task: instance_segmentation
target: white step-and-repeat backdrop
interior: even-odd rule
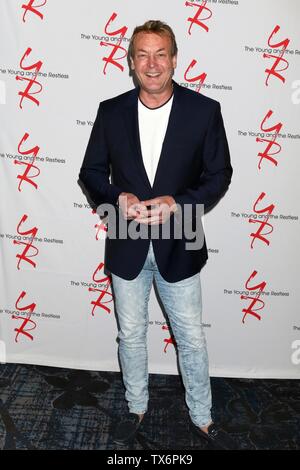
[[[0,0],[0,163],[0,242],[1,248],[0,361],[100,370],[119,370],[117,358],[117,331],[110,280],[104,275],[103,255],[105,228],[87,202],[78,184],[78,175],[99,102],[133,88],[126,57],[128,44],[133,28],[149,19],[160,19],[170,24],[176,34],[179,50],[175,80],[182,85],[220,101],[231,152],[234,176],[228,193],[204,220],[210,259],[202,271],[203,301],[203,321],[208,342],[211,376],[300,378],[299,232],[300,50],[299,18],[300,4],[298,0],[215,0],[199,1],[169,0],[160,1],[120,0],[111,1],[93,0]],[[150,301],[149,344],[150,373],[177,373],[174,343],[153,290]]]

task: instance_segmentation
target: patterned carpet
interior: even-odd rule
[[[27,365],[4,364],[0,366],[0,449],[99,450],[126,449],[115,445],[111,440],[114,427],[126,409],[123,386],[120,373],[110,372],[92,372]],[[211,378],[214,407],[214,419],[222,424],[223,428],[234,437],[240,449],[282,449],[291,450],[300,449],[300,380],[264,380]],[[179,376],[150,375],[150,396],[149,409],[136,436],[127,449],[172,450],[199,450],[209,448],[205,441],[193,435],[189,427],[189,418],[184,399],[183,387]]]

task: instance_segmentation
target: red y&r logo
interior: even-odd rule
[[[33,154],[33,159],[31,163],[21,162],[15,159],[13,164],[20,165],[25,165],[25,170],[23,175],[16,175],[19,180],[18,190],[21,191],[21,186],[24,181],[32,185],[37,189],[38,187],[36,183],[32,179],[37,177],[41,173],[38,167],[33,164],[39,151],[40,147],[38,146],[26,151],[22,151],[21,148],[22,144],[26,141],[30,134],[25,133],[18,146],[18,152],[22,155],[28,155]],[[29,174],[32,169],[36,170],[36,173],[30,175]]]
[[[241,299],[244,300],[251,300],[251,302],[248,308],[241,311],[245,314],[244,315],[242,321],[244,323],[245,323],[245,319],[247,315],[251,315],[258,319],[259,320],[261,320],[261,316],[256,312],[263,309],[265,305],[265,302],[260,299],[260,295],[264,290],[266,286],[266,282],[264,281],[259,284],[256,285],[251,287],[249,285],[250,281],[257,275],[257,271],[253,271],[253,272],[248,279],[245,285],[246,290],[249,291],[258,291],[254,293],[256,293],[256,297],[241,295]],[[256,308],[253,307],[258,303],[260,305]]]
[[[39,253],[39,250],[32,244],[33,240],[33,238],[37,236],[36,235],[38,231],[38,230],[37,226],[29,230],[22,232],[20,230],[20,226],[27,220],[28,216],[24,214],[17,227],[17,233],[20,235],[32,235],[30,241],[31,242],[21,242],[13,239],[13,243],[16,244],[21,245],[25,245],[25,247],[22,253],[23,254],[18,254],[17,253],[16,258],[20,258],[19,259],[17,266],[18,271],[19,270],[21,261],[25,261],[32,265],[33,265],[34,269],[36,267],[36,263],[29,258],[31,258],[35,256]],[[32,249],[32,250],[35,250],[34,254],[28,255],[27,256],[27,252]]]
[[[89,292],[100,292],[100,294],[97,300],[95,301],[91,301],[91,304],[94,305],[92,312],[92,316],[94,316],[94,312],[96,308],[97,307],[102,308],[101,309],[106,311],[107,313],[111,313],[111,309],[109,308],[105,305],[104,304],[112,302],[113,298],[112,293],[107,290],[110,288],[111,282],[111,278],[108,276],[98,279],[96,277],[97,273],[101,271],[104,273],[104,264],[102,261],[98,266],[93,274],[93,281],[97,283],[102,283],[106,282],[106,286],[102,289],[92,288],[88,288]],[[107,300],[105,300],[105,296],[107,296],[110,298]]]
[[[23,65],[24,60],[29,56],[32,50],[31,48],[27,48],[20,62],[20,66],[22,70],[30,71],[28,70],[34,70],[33,75],[34,78],[29,78],[18,75],[16,76],[16,80],[29,82],[26,88],[23,92],[17,92],[22,97],[20,101],[19,106],[22,110],[22,104],[24,97],[32,101],[39,106],[39,100],[32,96],[41,92],[43,87],[40,83],[36,81],[36,77],[42,66],[42,61],[39,61],[27,67]],[[35,85],[39,88],[35,91],[30,92],[31,88]]]
[[[38,16],[43,20],[43,14],[37,10],[40,8],[44,6],[47,2],[47,0],[44,0],[43,4],[35,5],[34,6],[35,0],[29,0],[28,4],[23,4],[21,8],[25,10],[23,16],[23,22],[25,22],[25,18],[28,12],[28,11]]]
[[[256,233],[251,233],[249,237],[252,237],[251,248],[253,249],[254,240],[258,239],[265,243],[269,246],[270,242],[266,237],[268,235],[273,232],[273,226],[268,221],[270,214],[272,214],[275,207],[274,203],[269,206],[259,210],[257,208],[258,203],[264,198],[266,194],[262,192],[254,204],[253,209],[256,214],[266,214],[265,219],[263,220],[259,220],[250,218],[248,223],[256,223],[261,224]],[[269,227],[269,231],[263,233],[264,228]]]
[[[96,231],[96,240],[100,240],[98,239],[101,238],[101,233],[103,232],[107,232],[108,230],[107,226],[104,223],[100,222],[94,226],[97,230]]]
[[[164,343],[166,343],[166,344],[164,348],[164,352],[166,353],[166,351],[167,347],[171,344],[175,345],[176,343],[172,336],[168,337],[170,338],[166,338],[164,339]],[[162,328],[162,330],[168,330],[169,332],[169,327],[167,325],[163,325]]]
[[[105,27],[105,34],[111,37],[115,36],[120,35],[120,37],[117,44],[112,44],[107,42],[101,41],[99,46],[112,47],[111,53],[109,57],[105,57],[102,59],[105,63],[103,71],[104,75],[106,75],[106,68],[109,63],[117,67],[122,71],[124,70],[124,66],[118,62],[125,58],[127,55],[127,50],[120,45],[126,33],[128,28],[125,26],[119,29],[109,33],[108,28],[109,24],[115,20],[118,14],[113,13],[107,23]],[[115,57],[116,53],[121,49],[124,54],[119,57]]]
[[[268,40],[268,46],[272,48],[276,48],[283,47],[278,56],[271,54],[264,53],[262,58],[274,59],[274,63],[271,69],[265,69],[267,76],[265,84],[268,86],[269,79],[271,75],[285,83],[285,79],[281,73],[278,73],[284,71],[290,66],[287,60],[283,58],[283,56],[289,44],[290,40],[286,38],[286,39],[280,42],[271,44],[272,37],[280,31],[280,26],[276,25]],[[285,64],[285,68],[276,69],[282,62]]]
[[[269,110],[262,122],[260,127],[263,132],[267,133],[271,133],[275,130],[275,133],[271,140],[269,139],[264,139],[257,137],[255,142],[266,142],[268,145],[263,153],[258,153],[258,156],[261,157],[259,161],[258,168],[261,169],[261,164],[263,159],[269,160],[271,162],[277,167],[278,162],[273,156],[281,152],[282,148],[280,144],[276,142],[278,135],[282,128],[283,124],[280,122],[273,126],[268,128],[264,127],[265,122],[272,116],[273,112],[272,110]],[[271,150],[275,145],[276,150],[272,153]]]
[[[19,328],[15,328],[14,331],[17,333],[15,337],[15,342],[18,342],[18,336],[21,334],[30,339],[31,340],[33,340],[33,336],[29,333],[27,332],[34,330],[36,327],[36,323],[30,319],[31,315],[34,311],[36,305],[35,303],[31,303],[31,304],[24,307],[20,307],[18,304],[20,300],[24,298],[26,296],[26,292],[24,291],[23,290],[16,302],[15,306],[17,310],[22,311],[29,311],[27,317],[23,317],[14,315],[11,317],[15,320],[22,320],[23,322]],[[31,328],[24,329],[27,325],[31,325]]]
[[[188,82],[192,83],[199,82],[199,84],[196,90],[198,92],[200,92],[200,90],[207,76],[207,74],[203,72],[203,73],[199,75],[192,78],[188,78],[187,75],[190,70],[197,64],[197,60],[193,59],[184,74],[184,79]]]
[[[99,236],[101,239],[101,232],[107,232],[108,230],[106,224],[101,221],[95,225],[94,228],[96,228],[96,240],[99,240]],[[95,209],[93,209],[92,212],[94,214],[96,214],[97,213]]]
[[[193,18],[191,17],[188,18],[188,21],[191,23],[187,34],[191,35],[191,29],[194,23],[202,28],[208,33],[209,29],[202,21],[206,21],[211,18],[212,14],[212,11],[207,7],[206,6],[207,0],[203,0],[201,5],[197,5],[197,4],[186,1],[185,6],[191,7],[195,7],[197,8],[197,12]],[[200,18],[200,16],[204,11],[208,11],[208,16]]]

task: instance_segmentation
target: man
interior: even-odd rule
[[[143,25],[135,28],[128,50],[130,66],[139,85],[134,89],[100,104],[79,177],[95,204],[113,205],[127,225],[128,235],[130,223],[145,235],[145,226],[148,237],[123,237],[107,234],[104,266],[112,276],[112,283],[119,326],[119,355],[129,412],[116,428],[114,440],[118,444],[126,443],[135,434],[147,410],[148,398],[148,372],[146,339],[148,319],[148,301],[154,278],[172,329],[178,350],[180,368],[193,429],[198,435],[224,448],[232,447],[232,439],[211,419],[211,394],[206,343],[201,320],[201,290],[199,273],[207,258],[206,242],[188,250],[186,232],[180,238],[176,236],[176,217],[180,214],[191,214],[185,220],[195,227],[200,219],[197,208],[203,206],[207,208],[217,202],[229,186],[232,173],[228,145],[218,102],[180,86],[172,78],[177,60],[177,46],[172,28],[160,21],[148,21]],[[171,227],[169,237],[154,236],[150,229],[163,229],[168,223]],[[112,224],[116,228],[121,220]],[[177,223],[182,225],[182,217]]]

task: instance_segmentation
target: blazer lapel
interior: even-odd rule
[[[139,131],[138,114],[138,100],[139,88],[135,88],[132,92],[128,101],[128,104],[125,108],[123,114],[127,130],[131,143],[134,158],[139,170],[139,172],[144,182],[151,191],[152,189],[143,161],[140,139]]]
[[[177,83],[173,81],[173,88],[174,92],[173,101],[171,109],[168,123],[157,168],[153,184],[153,189],[159,189],[161,179],[167,177],[168,168],[171,163],[171,161],[174,156],[176,144],[174,141],[174,136],[179,135],[180,119],[179,120],[180,115],[179,110],[180,86]]]

